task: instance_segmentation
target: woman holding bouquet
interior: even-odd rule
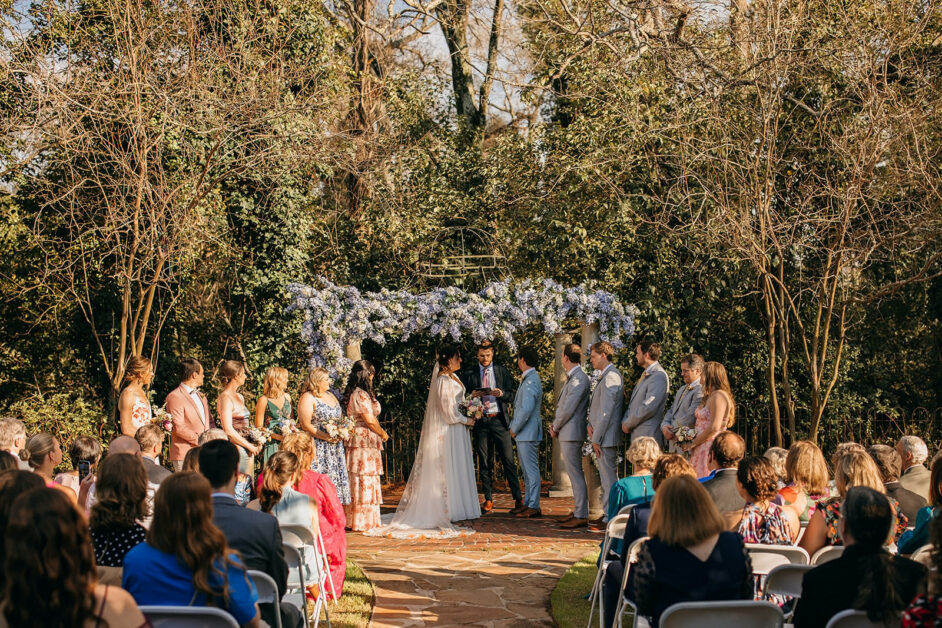
[[[690,462],[700,478],[710,474],[709,463],[709,454],[713,441],[718,434],[732,426],[735,418],[735,404],[725,368],[720,362],[710,361],[704,365],[703,380],[704,393],[700,405],[695,411],[697,436],[683,447],[684,451],[690,452]]]
[[[301,429],[313,437],[316,451],[316,455],[310,469],[328,477],[336,488],[338,498],[342,504],[349,504],[351,499],[344,442],[339,435],[333,437],[327,433],[328,425],[338,426],[345,421],[340,402],[329,390],[330,379],[327,370],[318,367],[310,370],[302,385],[298,408],[298,417]]]
[[[263,465],[279,448],[279,444],[283,439],[284,434],[290,433],[293,422],[291,418],[291,398],[286,392],[288,381],[288,371],[280,367],[270,367],[265,374],[263,392],[256,402],[255,411],[255,426],[260,429],[264,428],[271,432],[271,440],[263,447]]]
[[[373,365],[368,360],[358,360],[353,365],[344,394],[348,416],[357,422],[346,444],[347,469],[351,482],[350,502],[345,508],[348,526],[354,531],[366,531],[381,525],[380,508],[382,501],[380,477],[383,473],[381,452],[388,435],[377,420],[381,407],[374,394],[372,384],[375,372]]]
[[[243,395],[239,391],[246,381],[245,366],[239,361],[227,360],[220,365],[218,378],[223,387],[216,402],[217,413],[223,430],[231,442],[237,446],[240,457],[239,468],[240,476],[237,491],[245,482],[248,475],[250,485],[254,467],[254,456],[260,454],[261,446],[250,441],[248,437],[250,414],[245,404]],[[246,496],[240,495],[242,501]]]
[[[133,438],[137,429],[153,421],[151,406],[145,388],[152,383],[154,376],[154,370],[151,360],[137,354],[129,359],[126,367],[125,378],[127,385],[122,391],[118,399],[118,406],[121,434]]]

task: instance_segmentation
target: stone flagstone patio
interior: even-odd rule
[[[510,494],[497,494],[495,498],[495,512],[472,523],[477,534],[448,540],[402,540],[368,537],[348,532],[348,555],[361,566],[373,583],[376,597],[371,626],[378,628],[413,626],[476,626],[503,627],[554,626],[550,613],[550,595],[557,581],[572,563],[598,545],[602,536],[585,530],[567,531],[558,528],[559,521],[571,510],[572,498],[542,498],[543,517],[538,519],[516,519],[506,513],[513,504]],[[384,513],[393,511],[399,497],[397,493],[384,493]]]

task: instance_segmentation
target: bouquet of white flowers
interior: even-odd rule
[[[681,444],[687,443],[693,441],[699,432],[694,428],[685,426],[680,426],[673,429],[677,442]]]
[[[265,428],[259,428],[254,426],[250,426],[243,432],[243,436],[249,441],[256,445],[263,446],[271,440],[272,432]]]
[[[347,440],[350,436],[355,426],[354,419],[342,414],[327,420],[321,425],[323,430],[331,439]]]
[[[482,419],[484,415],[484,405],[480,397],[466,396],[459,404],[459,408],[465,416],[475,421]]]

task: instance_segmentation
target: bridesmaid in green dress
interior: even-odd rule
[[[288,381],[288,371],[280,367],[270,367],[265,374],[263,393],[257,400],[255,408],[255,425],[259,428],[266,428],[272,432],[272,440],[263,447],[263,464],[267,463],[268,459],[278,451],[283,435],[290,432],[293,422],[291,416],[291,398],[286,392]]]

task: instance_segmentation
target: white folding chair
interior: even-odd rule
[[[898,628],[901,623],[900,617],[896,616],[886,621],[882,621],[874,622],[869,619],[865,611],[851,610],[845,610],[833,616],[827,623],[826,628]]]
[[[701,628],[705,626],[734,626],[738,628],[781,628],[784,624],[784,617],[778,605],[762,601],[738,601],[690,602],[676,604],[670,607],[660,617],[660,628]]]
[[[613,539],[624,539],[625,529],[629,516],[624,510],[630,510],[630,505],[621,511],[608,522],[601,552],[599,566],[589,599],[590,605],[590,614],[586,628],[592,628],[592,618],[597,604],[599,608],[599,624],[601,628],[604,621],[602,614],[601,584],[608,564],[607,558]]]
[[[274,628],[282,628],[282,624],[280,610],[280,598],[276,583],[269,575],[263,572],[255,570],[249,570],[248,574],[254,583],[258,593],[258,603],[262,604],[267,603],[273,604],[275,624]]]
[[[808,565],[810,561],[807,553],[803,548],[787,545],[774,545],[747,543],[745,546],[750,556],[754,575],[767,575],[776,567],[783,565]]]
[[[337,593],[334,587],[333,581],[330,577],[330,567],[322,535],[319,532],[315,538],[311,529],[307,527],[299,525],[281,525],[282,534],[289,533],[294,534],[305,547],[313,548],[317,552],[318,564],[322,572],[326,577],[326,585],[329,589],[334,600],[338,599]]]
[[[815,552],[815,553],[811,558],[811,565],[817,566],[829,562],[838,558],[844,553],[844,546],[827,546]]]
[[[800,599],[802,591],[802,581],[805,573],[814,568],[812,565],[792,564],[775,566],[768,574],[765,583],[763,594],[766,599],[772,595],[781,595]]]
[[[911,554],[910,559],[917,562],[922,562],[926,560],[931,554],[932,550],[932,546],[930,543],[919,548]]]
[[[140,610],[148,619],[154,628],[239,628],[239,625],[233,617],[224,610],[212,607],[168,606],[141,606]]]
[[[310,627],[310,621],[307,609],[307,600],[306,596],[307,588],[304,575],[304,561],[300,550],[289,542],[284,542],[283,548],[287,565],[289,569],[286,598],[296,592],[300,594],[300,599],[297,604],[302,611],[306,627]],[[325,592],[322,586],[314,606],[313,615],[315,628],[319,625],[320,611],[324,609],[328,628],[331,626],[328,610],[324,601]],[[292,570],[298,574],[296,579],[292,574]],[[320,572],[315,563],[315,572]],[[292,533],[288,533],[284,536],[292,537]],[[297,542],[297,537],[293,537],[292,541]]]

